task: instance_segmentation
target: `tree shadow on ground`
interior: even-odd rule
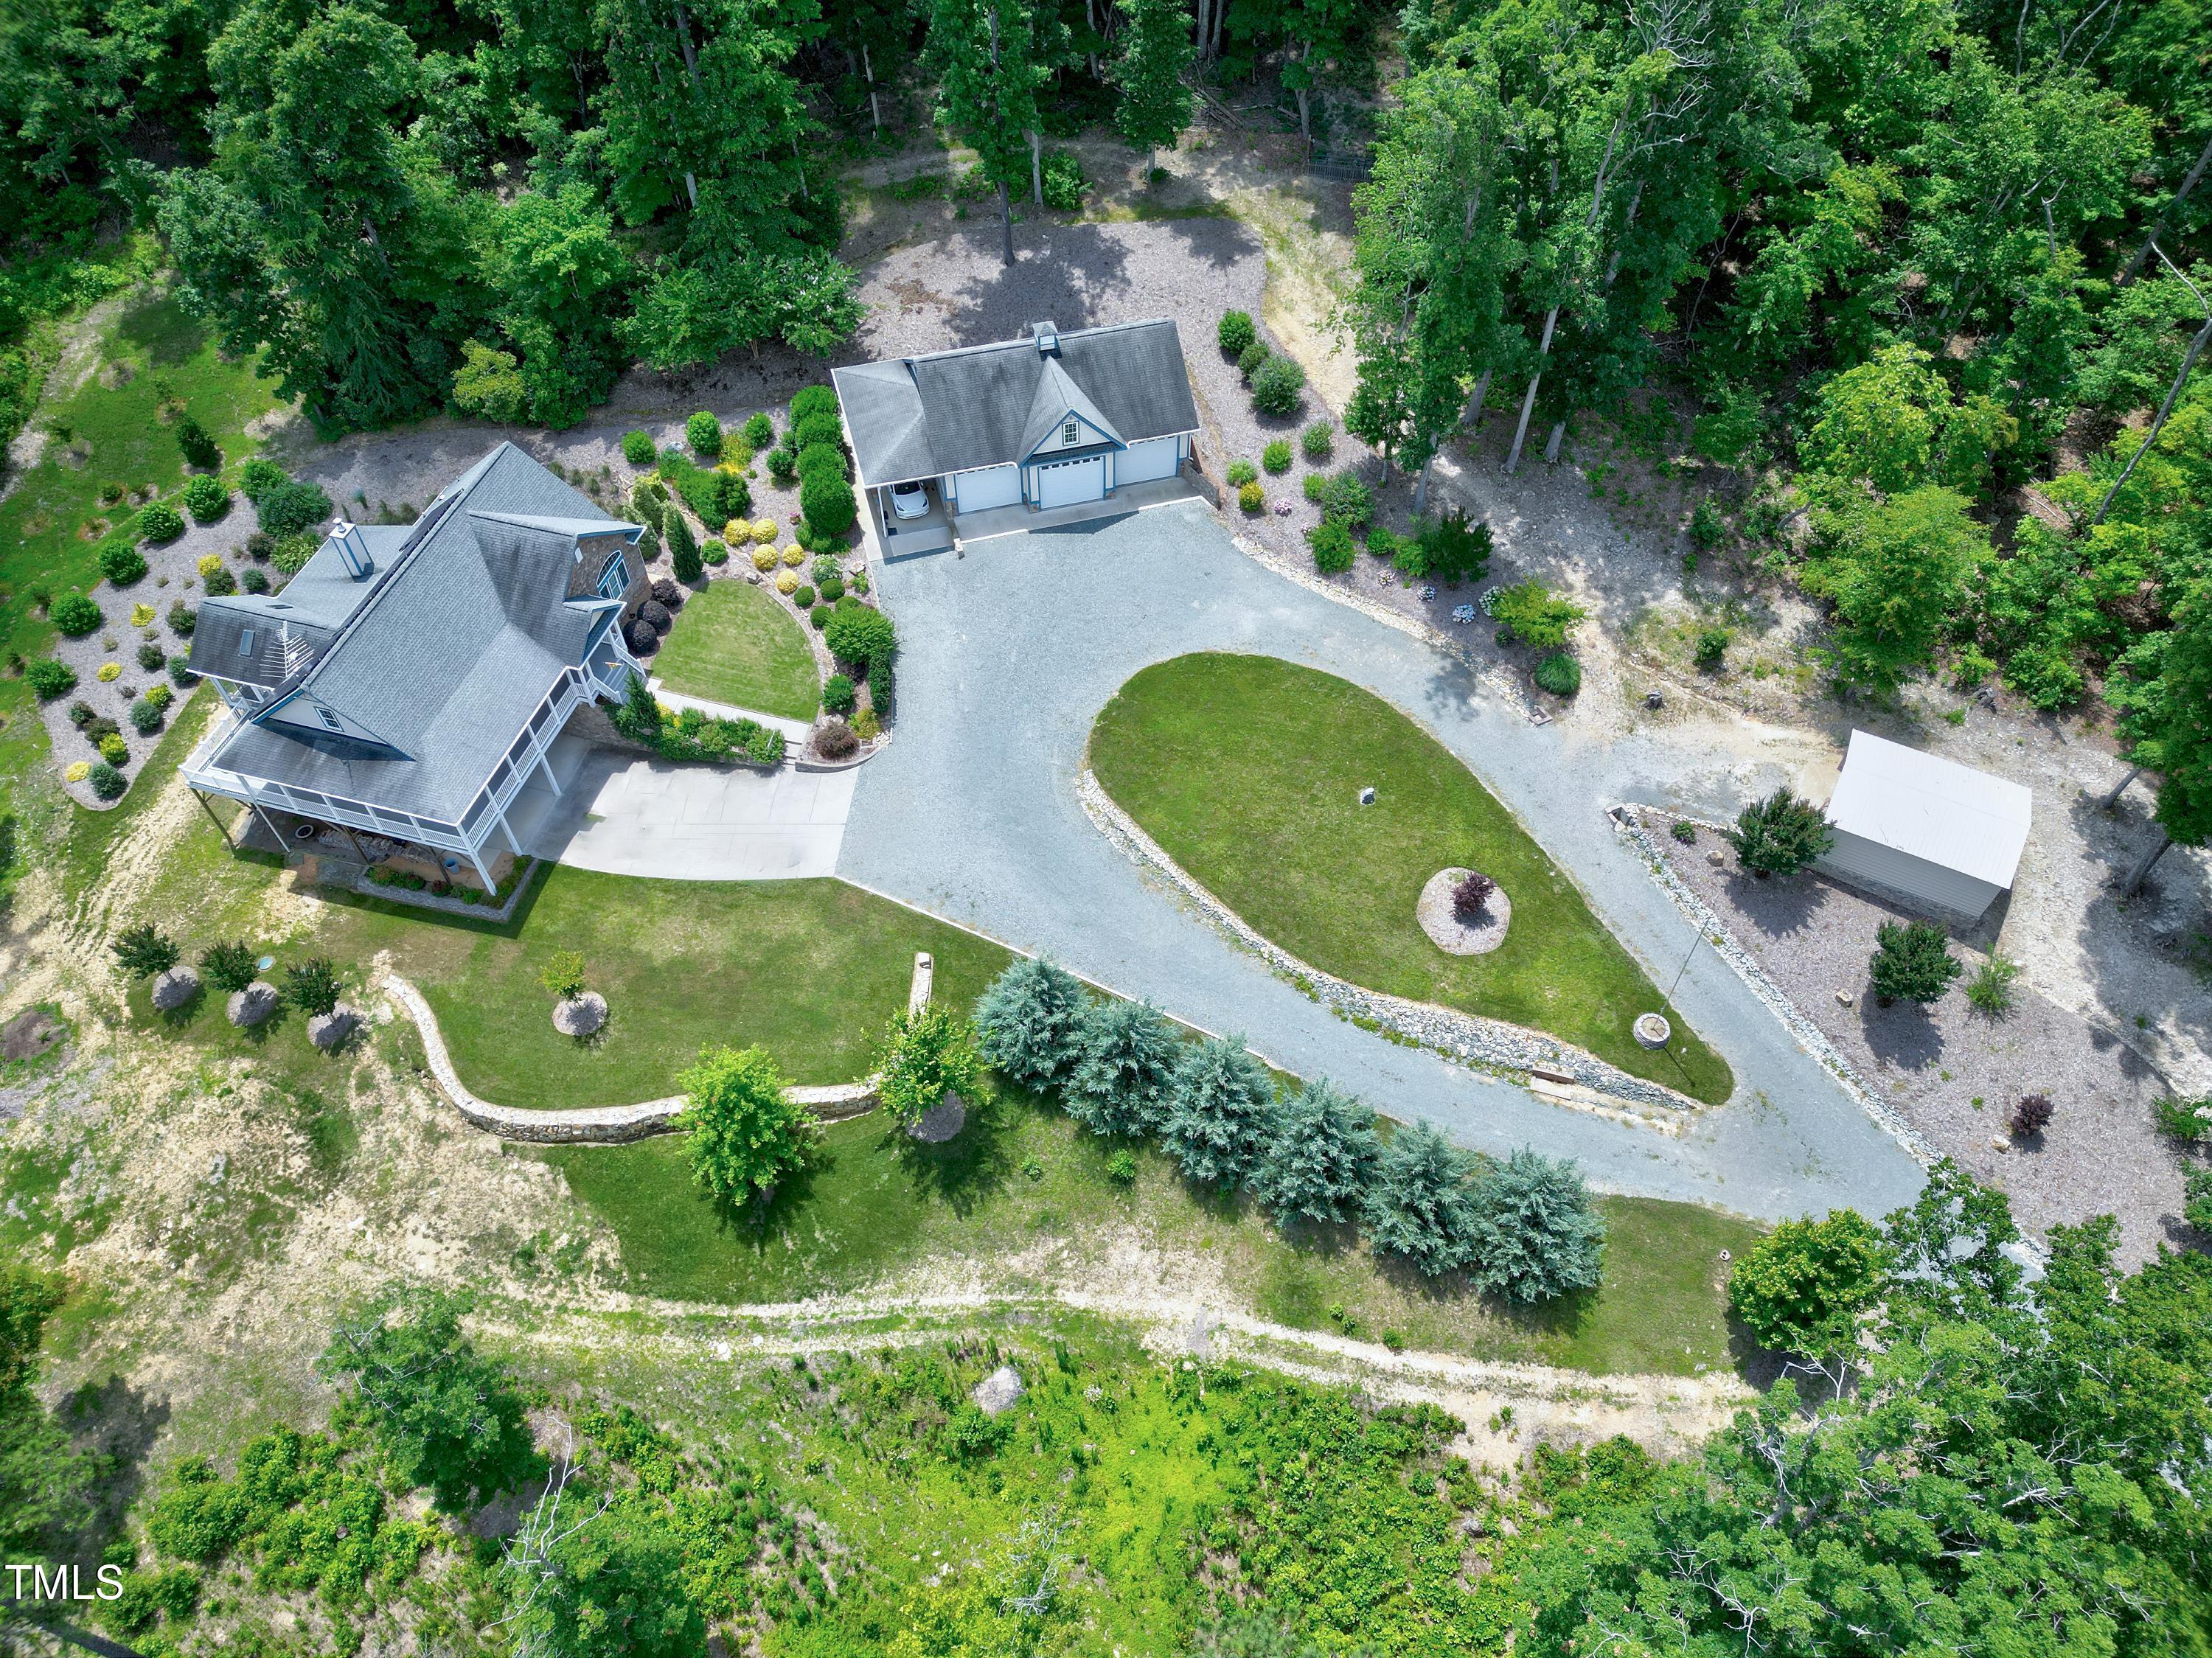
[[[943,1144],[932,1145],[914,1139],[902,1124],[888,1123],[879,1144],[890,1152],[919,1195],[941,1204],[960,1218],[968,1218],[981,1201],[1006,1189],[1013,1173],[1009,1106],[994,1093],[979,1089],[980,1097],[969,1102],[962,1130]]]
[[[1761,939],[1783,940],[1808,932],[1817,922],[1826,899],[1826,886],[1810,877],[1761,879],[1740,869],[1728,878],[1727,889],[1730,902],[1754,925]]]
[[[70,1552],[82,1561],[96,1562],[108,1546],[124,1536],[126,1516],[143,1492],[149,1453],[167,1423],[171,1411],[166,1400],[153,1398],[115,1374],[104,1382],[82,1386],[70,1395],[58,1415],[76,1444],[100,1461],[88,1512],[70,1540]]]
[[[1903,1000],[1884,1009],[1875,996],[1862,993],[1858,1007],[1864,1039],[1877,1060],[1909,1071],[1923,1070],[1942,1056],[1944,1042],[1943,1035],[1925,1006]]]

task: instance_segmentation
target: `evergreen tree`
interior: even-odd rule
[[[1170,1085],[1182,1048],[1174,1028],[1150,1002],[1106,999],[1091,1003],[1079,1017],[1079,1055],[1065,1084],[1064,1102],[1070,1115],[1097,1134],[1133,1136],[1150,1133],[1160,1127],[1169,1106]]]
[[[1964,969],[1962,964],[1950,953],[1948,938],[1942,927],[1929,921],[1883,922],[1876,929],[1877,945],[1869,963],[1869,979],[1881,1005],[1886,1006],[1900,998],[1924,1005],[1941,999]]]
[[[703,567],[697,544],[690,527],[688,514],[672,501],[664,517],[663,533],[670,553],[675,580],[684,583],[696,583],[702,574]]]
[[[1286,1229],[1297,1218],[1330,1224],[1357,1220],[1381,1154],[1372,1111],[1324,1079],[1308,1084],[1283,1099],[1263,1160],[1251,1180],[1252,1189]]]
[[[1832,847],[1834,836],[1822,808],[1796,797],[1788,785],[1782,785],[1770,797],[1746,806],[1739,815],[1734,828],[1721,831],[1735,852],[1741,865],[1761,878],[1771,874],[1791,875],[1808,867]]]
[[[1191,118],[1194,100],[1184,79],[1195,54],[1186,11],[1173,0],[1130,0],[1123,9],[1125,25],[1110,75],[1120,93],[1115,122],[1125,141],[1146,151],[1146,179],[1155,170],[1157,149],[1175,146]]]
[[[1071,1075],[1079,1060],[1087,999],[1079,981],[1046,957],[1018,957],[1002,971],[978,1001],[975,1016],[983,1058],[1000,1072],[1020,1086],[1037,1090],[1049,1089]]]
[[[1513,1303],[1529,1303],[1597,1286],[1607,1230],[1572,1160],[1551,1160],[1525,1147],[1482,1177],[1474,1187],[1468,1239],[1472,1278],[1479,1288]]]
[[[1169,1108],[1162,1129],[1163,1149],[1177,1160],[1186,1178],[1231,1187],[1244,1185],[1255,1175],[1276,1135],[1279,1115],[1273,1085],[1265,1066],[1246,1048],[1240,1038],[1206,1039],[1186,1048],[1173,1073]]]
[[[2155,813],[2160,835],[2122,881],[2124,893],[2136,890],[2171,843],[2198,847],[2212,835],[2212,575],[2187,590],[2174,607],[2172,628],[2153,634],[2123,656],[2113,694],[2131,762],[2160,773]]]
[[[1401,1128],[1384,1146],[1365,1198],[1364,1220],[1371,1248],[1378,1257],[1403,1259],[1425,1276],[1435,1277],[1468,1266],[1472,1260],[1476,1215],[1471,1184],[1476,1166],[1472,1155],[1450,1145],[1433,1126],[1423,1121]]]
[[[122,971],[131,978],[151,977],[173,969],[180,957],[176,941],[150,924],[142,924],[125,930],[110,945]]]
[[[939,122],[979,152],[983,176],[998,191],[1003,230],[1003,263],[1013,264],[1012,189],[1033,159],[1029,137],[1040,125],[1035,95],[1048,75],[1030,57],[1032,15],[1018,0],[931,0],[927,55],[939,81]]]

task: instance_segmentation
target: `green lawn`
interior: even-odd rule
[[[1452,754],[1390,705],[1341,679],[1271,658],[1206,653],[1155,665],[1130,679],[1103,712],[1091,738],[1090,762],[1107,792],[1186,869],[1266,937],[1315,966],[1362,986],[1548,1031],[1633,1072],[1717,1103],[1732,1091],[1730,1069],[1686,1024],[1521,824]],[[1514,907],[1507,942],[1488,956],[1457,958],[1437,949],[1421,930],[1414,914],[1420,889],[1439,868],[1471,865],[1498,879]],[[1630,1034],[1635,1016],[1659,1007],[1674,1022],[1675,1041],[1662,1054],[1642,1049]],[[1376,787],[1376,805],[1358,805],[1360,787]]]
[[[811,720],[819,708],[819,679],[812,652],[797,622],[768,592],[740,579],[716,580],[686,602],[653,666],[672,690],[796,720]]]
[[[1741,1251],[1759,1235],[1755,1224],[1686,1205],[1638,1199],[1601,1199],[1612,1231],[1601,1288],[1534,1314],[1512,1312],[1477,1297],[1455,1281],[1435,1285],[1381,1266],[1346,1235],[1282,1232],[1249,1203],[1195,1194],[1158,1152],[1140,1150],[1138,1182],[1125,1191],[1106,1179],[1106,1161],[1115,1148],[1024,1096],[1003,1093],[945,1148],[921,1148],[870,1117],[827,1128],[820,1165],[803,1181],[786,1184],[763,1224],[725,1212],[691,1185],[678,1136],[618,1147],[550,1148],[534,1153],[562,1169],[574,1193],[617,1234],[629,1290],[683,1301],[772,1302],[855,1290],[918,1260],[971,1261],[984,1270],[1045,1238],[1066,1237],[1078,1253],[1132,1228],[1157,1248],[1200,1255],[1261,1315],[1303,1328],[1334,1327],[1375,1339],[1388,1332],[1418,1347],[1607,1371],[1688,1372],[1732,1366],[1720,1250]],[[1126,1292],[1141,1297],[1152,1285],[1133,1281]]]

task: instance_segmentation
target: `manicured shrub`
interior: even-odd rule
[[[258,976],[258,954],[245,942],[220,942],[204,950],[198,960],[203,977],[214,990],[225,995],[246,989]]]
[[[197,611],[182,599],[173,600],[165,617],[169,629],[181,638],[190,639],[196,627]]]
[[[660,634],[652,626],[640,618],[627,624],[624,629],[625,642],[632,655],[641,657],[649,655],[657,651],[660,641]]]
[[[1240,489],[1244,485],[1255,480],[1258,475],[1257,470],[1250,461],[1241,459],[1230,463],[1224,473],[1225,483],[1232,488]]]
[[[1316,504],[1322,504],[1327,499],[1330,482],[1326,475],[1310,471],[1302,479],[1301,489],[1306,501]]]
[[[173,703],[174,694],[168,685],[157,683],[148,689],[143,694],[144,700],[159,709],[166,712]]]
[[[1324,1079],[1309,1084],[1285,1097],[1279,1107],[1270,1144],[1249,1185],[1285,1229],[1297,1218],[1322,1224],[1342,1224],[1357,1219],[1381,1152],[1372,1111]]]
[[[803,457],[806,448],[820,446],[842,450],[844,434],[842,422],[835,410],[811,414],[794,421],[788,440]]]
[[[797,459],[794,452],[788,447],[778,446],[770,450],[766,456],[766,464],[771,478],[780,484],[788,484],[797,473]]]
[[[787,1084],[766,1050],[757,1046],[738,1050],[726,1046],[702,1050],[697,1061],[678,1076],[687,1104],[676,1121],[686,1135],[685,1153],[696,1183],[718,1202],[731,1206],[762,1199],[781,1181],[807,1167],[819,1127],[809,1109],[791,1101]]]
[[[1237,366],[1243,379],[1249,384],[1258,371],[1270,360],[1272,354],[1265,344],[1256,339],[1237,355]]]
[[[326,957],[310,957],[287,969],[280,989],[284,1002],[310,1017],[328,1014],[335,1008],[343,991],[335,967]]]
[[[1351,531],[1344,523],[1333,519],[1325,519],[1322,523],[1308,531],[1305,535],[1311,547],[1316,569],[1323,574],[1336,574],[1349,570],[1354,563],[1356,550]]]
[[[248,594],[264,594],[272,590],[269,576],[258,568],[248,568],[239,579],[242,590]]]
[[[1288,440],[1278,439],[1268,443],[1262,452],[1261,465],[1269,475],[1279,475],[1288,471],[1292,463],[1293,451]]]
[[[1555,651],[1540,659],[1533,671],[1534,680],[1544,690],[1560,696],[1572,696],[1578,692],[1583,673],[1576,658],[1563,651]]]
[[[1927,920],[1907,923],[1884,922],[1876,928],[1877,944],[1869,963],[1869,978],[1880,1003],[1886,1007],[1900,998],[1926,1005],[1940,999],[1963,971],[1963,965],[1950,953],[1948,936],[1941,926]]]
[[[1273,1086],[1266,1069],[1238,1038],[1205,1040],[1184,1048],[1170,1082],[1169,1109],[1162,1128],[1163,1148],[1177,1161],[1186,1178],[1229,1187],[1243,1186],[1255,1173],[1276,1135],[1278,1114]]]
[[[240,469],[240,489],[257,507],[270,493],[289,482],[289,475],[275,463],[264,458],[255,457],[246,460]]]
[[[723,445],[723,431],[719,419],[710,411],[699,410],[688,416],[685,426],[686,440],[695,454],[707,458],[716,458],[721,454]]]
[[[1421,1121],[1395,1133],[1379,1156],[1363,1207],[1363,1219],[1370,1248],[1377,1256],[1402,1258],[1425,1276],[1434,1277],[1466,1266],[1470,1260],[1475,1213],[1470,1182],[1475,1166],[1471,1155],[1450,1145],[1432,1125]]]
[[[822,706],[826,712],[841,716],[849,716],[854,713],[857,701],[857,695],[854,681],[843,673],[832,674],[824,683],[821,695]]]
[[[26,671],[26,681],[41,701],[52,701],[75,689],[78,683],[78,676],[72,668],[55,659],[47,658],[31,663]]]
[[[1249,313],[1240,310],[1231,310],[1224,313],[1218,323],[1217,336],[1219,348],[1226,356],[1239,359],[1257,340],[1257,331],[1254,320]]]
[[[1074,1063],[1066,1074],[1062,1100],[1071,1117],[1101,1135],[1135,1135],[1152,1132],[1163,1122],[1169,1106],[1170,1083],[1182,1048],[1173,1028],[1160,1011],[1148,1002],[1110,999],[1087,1004],[1079,1018]]]
[[[1074,977],[1046,958],[1017,958],[996,978],[978,1001],[974,1017],[983,1058],[1003,1075],[1020,1086],[1043,1090],[1063,1082],[1073,1072],[1079,1058],[1087,998]]]
[[[1852,1345],[1859,1318],[1876,1303],[1882,1291],[1890,1260],[1880,1230],[1854,1211],[1842,1208],[1824,1218],[1785,1222],[1750,1248],[1731,1270],[1729,1285],[1729,1309],[1765,1348],[1818,1360]]]
[[[164,722],[164,716],[161,708],[148,701],[142,700],[132,702],[128,712],[128,716],[135,730],[143,736],[149,736],[160,731]]]
[[[259,525],[265,532],[280,538],[306,531],[320,525],[332,514],[332,504],[321,487],[307,483],[286,483],[268,492],[256,503]]]
[[[797,471],[802,484],[821,477],[841,482],[849,481],[849,465],[842,451],[833,445],[817,443],[807,446],[799,452]]]
[[[639,606],[635,618],[659,631],[665,634],[673,618],[668,608],[654,601],[648,599]]]
[[[1470,1275],[1478,1288],[1514,1303],[1527,1304],[1597,1287],[1601,1269],[1606,1229],[1573,1160],[1553,1160],[1523,1147],[1476,1183],[1473,1198]]]
[[[1333,457],[1334,426],[1331,419],[1324,417],[1308,423],[1300,434],[1300,448],[1307,461],[1317,465],[1324,463]]]
[[[816,590],[811,586],[802,582],[796,584],[791,596],[795,606],[802,610],[810,609],[816,600]]]
[[[98,742],[98,749],[102,759],[109,764],[118,768],[128,762],[129,756],[128,744],[118,732],[111,731],[100,737]]]
[[[184,519],[175,507],[164,501],[154,501],[141,510],[138,526],[142,537],[146,541],[161,544],[173,540],[183,533],[185,526]]]
[[[185,657],[174,656],[168,662],[167,671],[172,683],[180,688],[186,688],[197,683],[199,677],[191,671]]]
[[[187,413],[179,417],[173,429],[186,465],[206,472],[220,468],[222,463],[222,453],[217,440],[191,415]]]
[[[203,578],[203,590],[211,597],[228,596],[236,592],[238,589],[236,579],[228,568],[220,568]]]
[[[2013,1110],[2008,1126],[2009,1133],[2015,1138],[2031,1138],[2041,1133],[2053,1120],[2055,1110],[2052,1102],[2044,1094],[2032,1093],[2023,1096]]]
[[[103,801],[118,799],[127,790],[128,781],[126,775],[116,767],[103,761],[91,764],[86,778],[95,796]]]
[[[1288,357],[1277,355],[1265,361],[1250,379],[1253,405],[1261,413],[1279,417],[1291,415],[1302,405],[1305,374],[1297,362]]]
[[[1497,890],[1497,884],[1493,879],[1478,872],[1471,872],[1453,887],[1453,908],[1455,915],[1463,922],[1473,924],[1480,922],[1486,915],[1489,901]]]
[[[808,525],[817,534],[840,536],[851,528],[857,516],[857,501],[850,484],[840,478],[817,477],[807,480],[802,486],[800,495],[801,508]]]
[[[1721,831],[1735,852],[1741,865],[1759,878],[1773,874],[1792,875],[1806,868],[1831,848],[1835,836],[1821,808],[1796,797],[1786,784],[1765,799],[1747,806],[1739,814],[1735,828]]]
[[[703,568],[688,519],[683,512],[672,508],[665,518],[665,533],[675,577],[678,582],[693,583],[699,580]]]
[[[647,588],[648,596],[653,600],[672,610],[680,608],[684,600],[685,590],[674,580],[664,577],[653,580]]]
[[[825,631],[835,613],[834,608],[830,603],[818,603],[808,612],[810,623],[817,631]]]
[[[1265,492],[1261,485],[1256,481],[1245,483],[1237,491],[1237,498],[1240,507],[1248,515],[1255,514],[1263,510],[1265,504]]]
[[[742,434],[746,443],[754,452],[768,449],[775,441],[775,429],[772,417],[765,412],[757,412],[749,417],[743,426]]]
[[[896,632],[890,619],[881,612],[865,605],[840,604],[825,629],[825,641],[833,657],[842,665],[866,669],[881,659],[888,659],[896,651]]]
[[[1587,616],[1587,611],[1532,579],[1512,586],[1494,589],[1485,596],[1484,609],[1506,633],[1540,650],[1562,647],[1572,629]]]
[[[112,541],[100,548],[98,562],[103,577],[113,586],[127,586],[143,578],[148,572],[148,562],[135,546],[118,541]]]
[[[153,977],[175,966],[180,957],[175,940],[150,924],[140,924],[121,932],[111,942],[111,950],[126,978]]]
[[[830,720],[815,732],[813,740],[816,750],[824,759],[837,760],[848,758],[858,751],[860,739],[850,726],[842,720]]]
[[[941,1103],[949,1092],[973,1105],[983,1068],[971,1024],[940,1004],[928,1004],[917,1010],[902,1010],[893,1016],[877,1054],[878,1100],[891,1121],[910,1128]]]
[[[203,473],[189,479],[183,490],[183,498],[194,519],[204,524],[218,520],[229,508],[230,495],[216,477]]]
[[[1325,517],[1342,522],[1356,533],[1364,529],[1371,523],[1374,511],[1373,494],[1368,484],[1347,471],[1327,477],[1319,499]]]
[[[839,575],[832,574],[820,580],[817,592],[821,600],[833,604],[844,596],[846,591],[844,580]]]
[[[725,543],[720,537],[709,537],[700,545],[700,555],[702,564],[709,568],[720,568],[727,562],[729,555]]]
[[[624,434],[621,440],[621,446],[624,458],[632,466],[642,469],[653,466],[656,461],[657,447],[652,437],[643,430],[633,430]]]
[[[668,509],[662,494],[641,483],[632,489],[629,503],[630,515],[634,520],[657,534],[662,531],[665,514]]]

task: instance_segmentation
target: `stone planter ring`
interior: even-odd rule
[[[1646,1012],[1638,1017],[1632,1026],[1633,1037],[1644,1048],[1653,1050],[1664,1049],[1671,1037],[1671,1023],[1664,1016],[1656,1012]]]

